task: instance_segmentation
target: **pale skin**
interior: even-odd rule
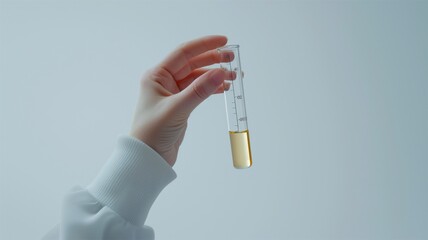
[[[130,135],[142,141],[153,149],[163,157],[169,165],[173,166],[176,162],[178,151],[184,137],[187,125],[187,121],[192,111],[201,103],[211,95],[217,93],[222,93],[224,90],[224,80],[234,78],[234,74],[218,68],[214,69],[204,69],[204,67],[217,63],[231,61],[234,57],[232,53],[218,53],[216,48],[223,46],[227,43],[227,38],[224,36],[207,36],[182,44],[154,68],[146,72],[140,83],[140,95],[135,112],[133,121],[131,128]]]

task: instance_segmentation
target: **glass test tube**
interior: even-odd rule
[[[226,59],[226,62],[221,62],[220,66],[227,71],[234,72],[233,77],[228,74],[229,78],[235,78],[233,79],[226,79],[224,83],[224,92],[226,107],[227,118],[232,154],[234,167],[238,169],[249,168],[252,164],[252,160],[249,135],[243,85],[243,73],[241,69],[239,50],[239,45],[228,45],[217,49],[219,53],[233,53],[233,59]]]

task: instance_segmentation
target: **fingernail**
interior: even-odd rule
[[[223,52],[221,55],[221,60],[219,61],[224,62],[230,62],[234,60],[234,56],[233,52]]]
[[[224,91],[228,91],[230,88],[230,84],[231,86],[230,82],[226,82],[226,80],[223,84]]]

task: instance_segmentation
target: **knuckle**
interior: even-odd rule
[[[208,96],[208,95],[205,89],[202,87],[198,85],[194,85],[193,88],[194,93],[198,96],[197,97],[203,100],[207,98]]]

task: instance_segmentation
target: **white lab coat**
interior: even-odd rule
[[[169,164],[156,152],[141,141],[128,136],[121,136],[118,141],[117,146],[112,155],[93,182],[85,188],[77,186],[73,188],[64,196],[60,222],[41,239],[44,240],[116,240],[143,240],[154,239],[154,232],[152,228],[144,226],[150,207],[163,188],[176,178],[176,174]]]

